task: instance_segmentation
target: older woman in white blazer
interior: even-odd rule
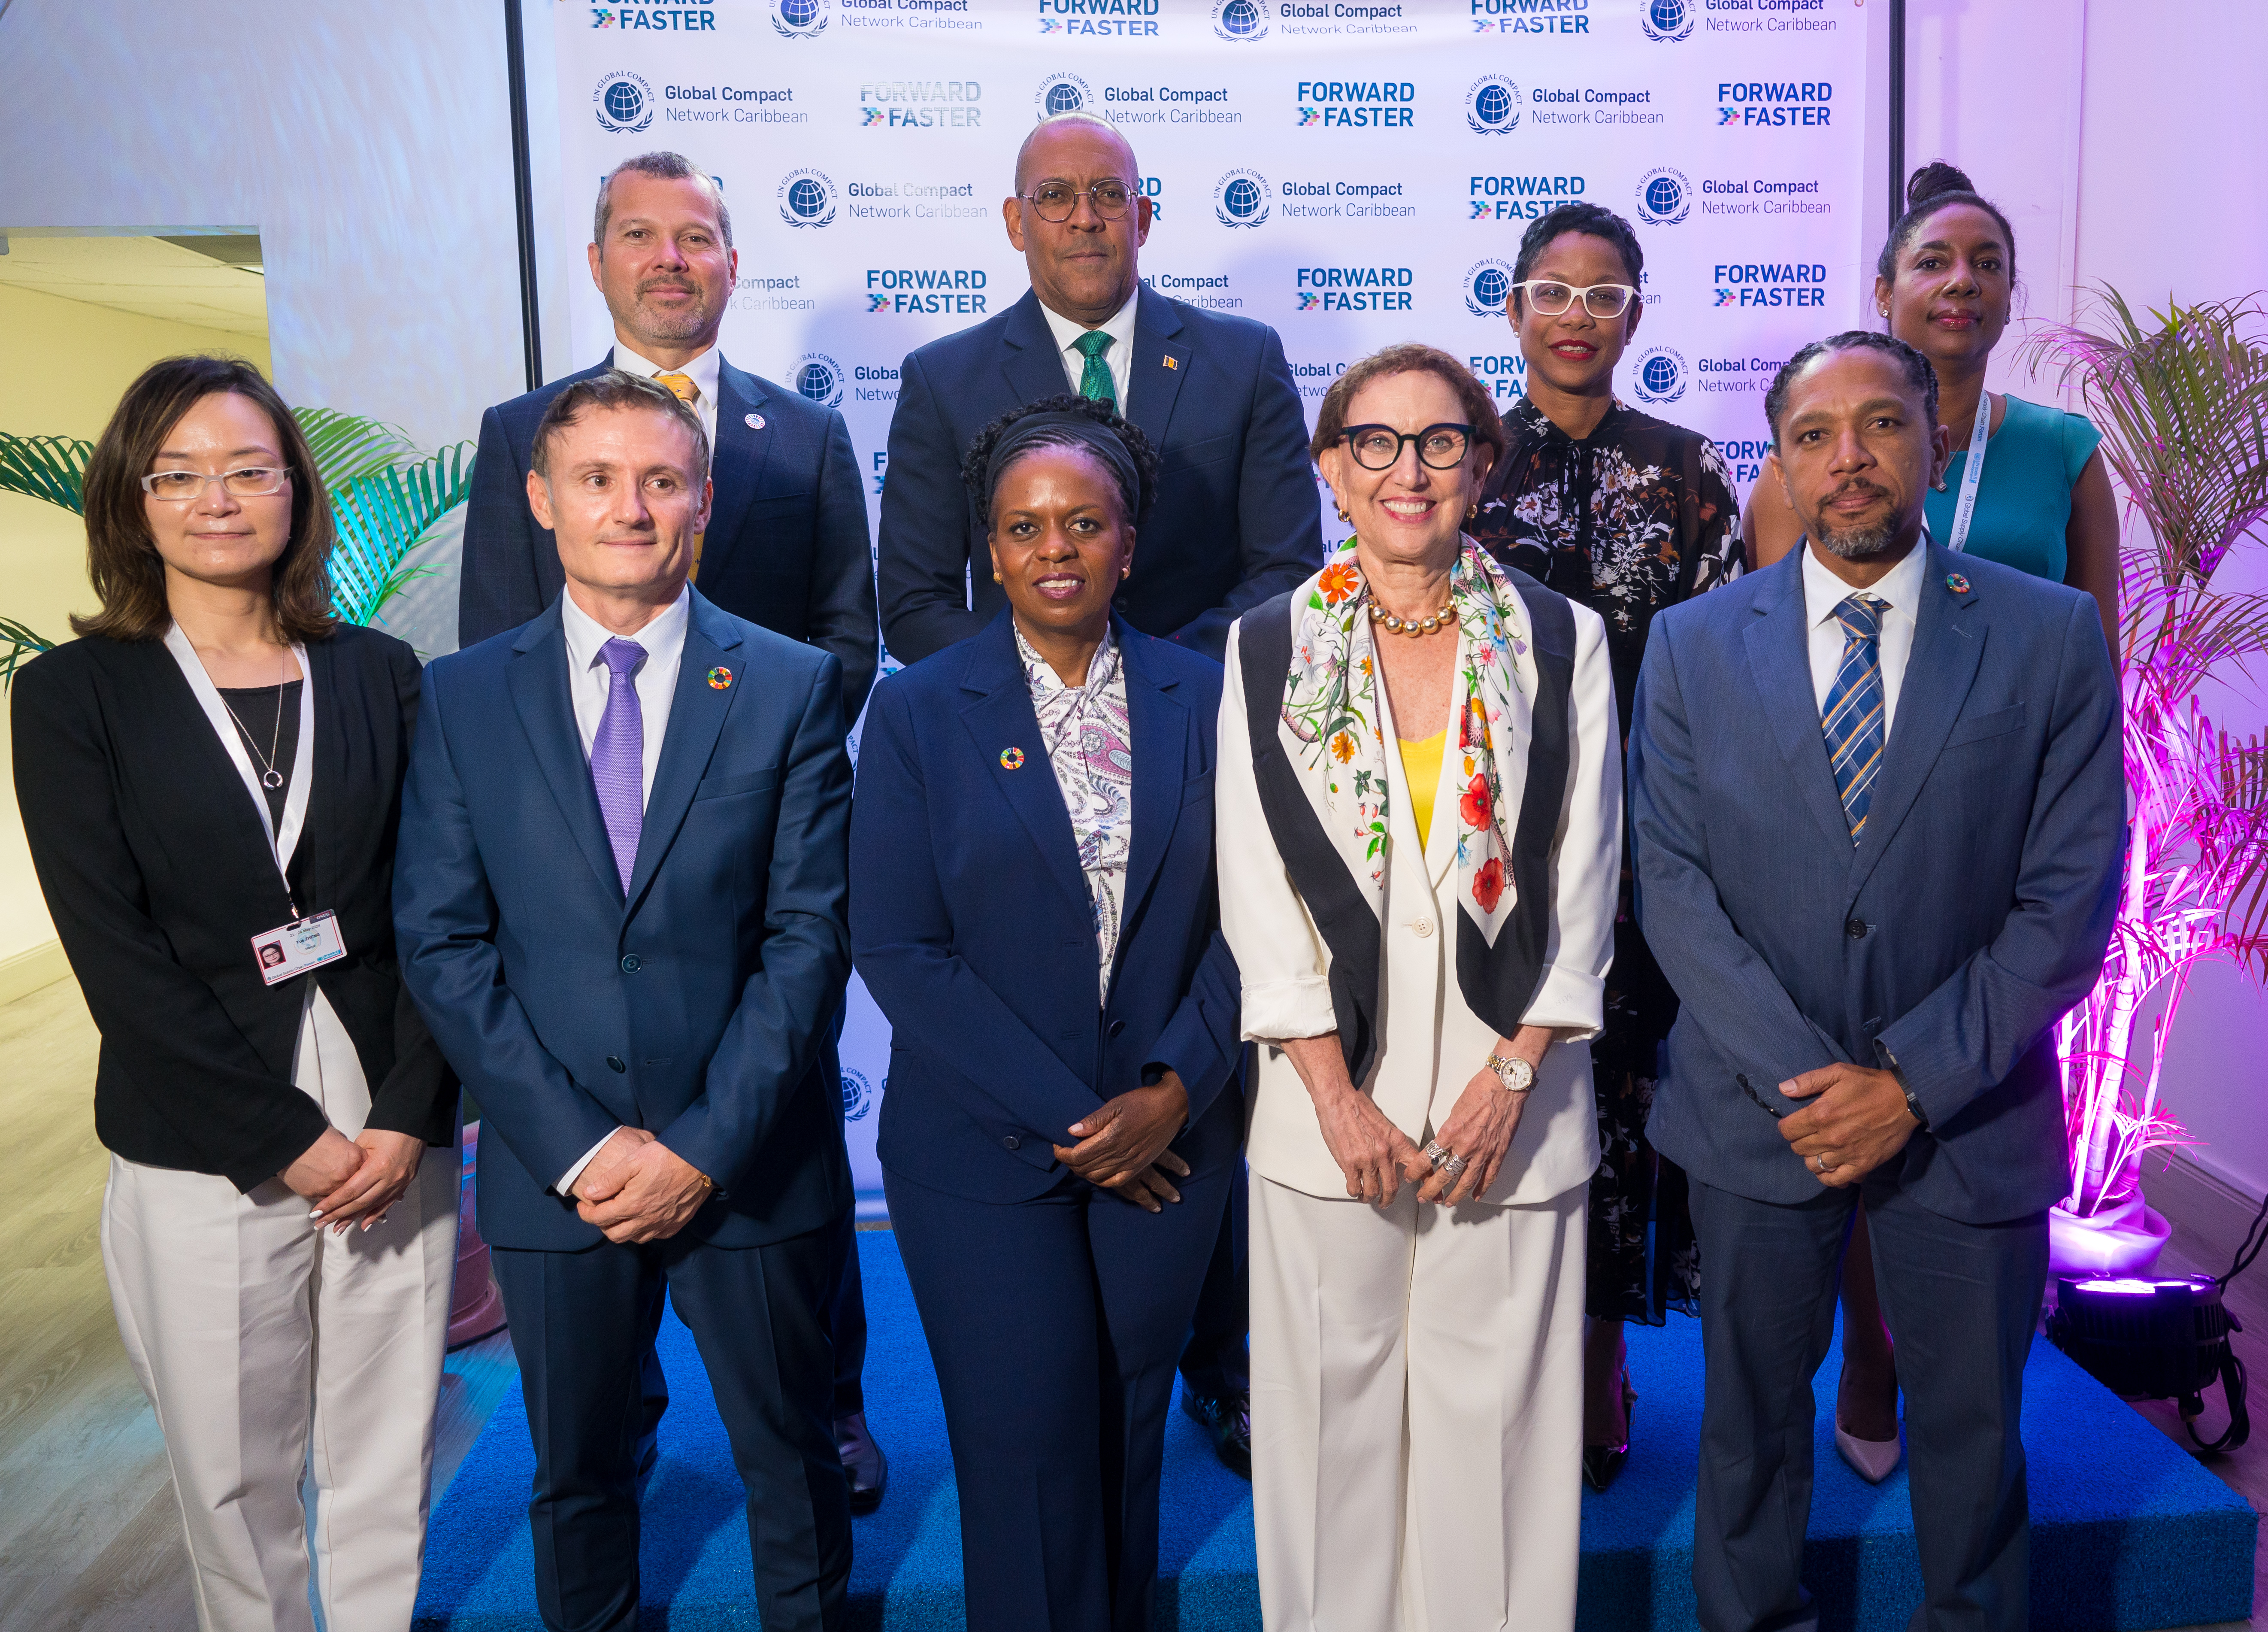
[[[1259,1584],[1268,1632],[1340,1628],[1432,1632],[1572,1626],[1579,1552],[1586,1191],[1600,1156],[1587,1040],[1600,1029],[1619,857],[1620,783],[1613,687],[1599,617],[1491,558],[1461,531],[1504,436],[1487,393],[1454,357],[1414,344],[1381,351],[1344,373],[1324,401],[1312,448],[1355,537],[1310,580],[1242,617],[1227,646],[1216,822],[1224,928],[1241,971],[1243,1035],[1262,1045],[1249,1123],[1252,1429]]]

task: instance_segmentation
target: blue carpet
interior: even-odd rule
[[[2035,1345],[2028,1374],[2026,1435],[2033,1520],[2034,1625],[2043,1632],[2110,1632],[2246,1619],[2250,1613],[2257,1516],[2244,1502],[2043,1340]],[[866,1377],[870,1422],[892,1459],[889,1496],[877,1515],[855,1521],[854,1625],[897,1632],[961,1628],[957,1507],[937,1386],[892,1235],[859,1234],[871,1333]],[[1609,1495],[1585,1494],[1580,1622],[1586,1632],[1691,1627],[1692,1479],[1700,1415],[1698,1324],[1678,1318],[1662,1331],[1631,1329],[1629,1369],[1641,1395],[1635,1454]],[[642,1547],[643,1632],[748,1632],[756,1627],[741,1489],[689,1334],[672,1313],[660,1342],[673,1391]],[[416,1624],[421,1632],[516,1632],[536,1628],[526,1504],[534,1465],[521,1395],[515,1382],[435,1510]],[[1832,1355],[1821,1372],[1817,1477],[1807,1573],[1829,1628],[1899,1632],[1921,1595],[1904,1473],[1870,1488],[1846,1469],[1831,1448],[1831,1390],[1839,1362]],[[1194,1632],[1259,1628],[1248,1488],[1217,1464],[1202,1433],[1176,1410],[1168,1427],[1161,1552],[1161,1626]]]

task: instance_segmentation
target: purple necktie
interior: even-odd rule
[[[644,646],[632,639],[609,639],[600,652],[612,676],[603,713],[593,740],[590,765],[594,787],[624,890],[632,877],[643,822],[643,727],[641,709],[633,677],[649,655]]]

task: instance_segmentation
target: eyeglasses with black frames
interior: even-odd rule
[[[1045,222],[1060,225],[1072,218],[1082,196],[1090,201],[1097,217],[1107,221],[1124,218],[1130,208],[1132,196],[1127,183],[1116,180],[1103,180],[1083,190],[1066,181],[1051,180],[1040,182],[1032,194],[1023,196]]]
[[[1540,316],[1557,316],[1566,314],[1580,297],[1587,313],[1595,319],[1612,319],[1622,315],[1638,292],[1629,284],[1604,284],[1579,288],[1557,280],[1528,280],[1512,286],[1523,292],[1528,305]]]
[[[1388,470],[1399,462],[1404,446],[1416,444],[1419,459],[1429,468],[1441,471],[1457,468],[1464,460],[1471,446],[1475,428],[1469,424],[1445,423],[1430,425],[1417,433],[1402,433],[1385,425],[1365,425],[1346,427],[1341,433],[1358,465],[1373,471]]]
[[[239,498],[269,496],[283,491],[291,477],[286,468],[246,467],[215,475],[187,470],[160,470],[140,478],[140,485],[151,497],[171,502],[189,502],[200,497],[209,484],[219,483],[229,496]]]

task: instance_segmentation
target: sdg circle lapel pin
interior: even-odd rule
[[[711,689],[722,690],[730,687],[733,683],[733,673],[728,668],[718,666],[709,670],[706,676],[707,683]]]
[[[1970,584],[1964,575],[1956,572],[1948,574],[1945,581],[1948,588],[1957,594],[1966,594],[1970,593]]]
[[[1003,750],[999,757],[999,762],[1003,768],[1011,771],[1020,768],[1025,763],[1026,756],[1020,748],[1012,746]]]

